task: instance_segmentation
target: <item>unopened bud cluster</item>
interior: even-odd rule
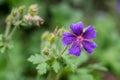
[[[44,21],[38,14],[38,6],[36,5],[31,5],[29,8],[28,13],[24,16],[24,20],[29,24],[35,23],[34,24],[38,26],[39,26],[44,23]]]
[[[67,48],[63,49],[65,48],[59,44],[62,44],[61,41],[62,34],[65,30],[62,28],[60,29],[59,30],[57,26],[53,32],[51,32],[47,31],[43,33],[43,34],[41,38],[41,48],[40,52],[41,50],[40,54],[34,55],[36,56],[31,56],[28,60],[33,63],[34,62],[33,59],[37,57],[40,58],[41,58],[41,62],[36,64],[39,65],[39,66],[44,68],[45,70],[44,72],[40,72],[43,70],[40,69],[39,71],[39,67],[36,67],[36,70],[37,68],[39,74],[41,75],[45,74],[49,71],[50,71],[54,72],[53,71],[57,73],[61,71],[59,70],[65,69],[67,66],[69,69],[68,65],[66,61],[66,57],[63,57],[67,55],[63,55],[63,54]],[[42,65],[45,64],[45,66]],[[66,62],[63,62],[64,61]]]
[[[55,51],[56,54],[57,52],[56,51],[56,47],[54,46],[60,46],[58,45],[60,38],[61,40],[62,33],[66,30],[62,28],[59,29],[55,32],[57,33],[47,31],[43,33],[42,38],[41,36],[42,42],[41,43],[43,44],[42,48],[43,52],[42,53],[46,55],[52,55],[53,52],[50,51]],[[49,46],[49,44],[50,44],[50,45]],[[52,50],[53,49],[55,50]]]
[[[13,9],[11,13],[10,12],[10,16],[9,14],[8,17],[6,19],[6,23],[9,24],[13,24],[14,25],[18,20],[19,22],[20,17],[20,13],[18,9],[16,8],[14,9]]]
[[[44,32],[42,36],[42,40],[46,40],[50,42],[51,43],[53,43],[55,40],[55,34],[51,33],[47,31],[45,32]]]
[[[7,18],[6,19],[6,23],[8,24],[15,25],[17,21],[18,23],[18,21],[21,22],[25,22],[26,24],[30,24],[30,25],[34,24],[38,26],[39,26],[44,23],[43,19],[38,15],[38,6],[36,5],[31,5],[28,10],[28,13],[25,9],[27,8],[25,6],[21,6],[18,8],[14,8],[10,14],[10,16],[9,14]]]
[[[1,48],[0,52],[5,52],[5,49],[6,51],[9,47],[9,44],[11,47],[11,45],[10,41],[18,27],[21,26],[29,26],[34,25],[41,26],[39,25],[43,24],[43,20],[38,14],[38,6],[36,5],[32,5],[32,7],[31,5],[27,11],[26,12],[26,7],[25,6],[21,6],[18,8],[14,8],[8,16],[7,15],[6,22],[6,27],[5,34],[1,36],[0,34],[0,50]],[[11,27],[12,26],[14,27]]]

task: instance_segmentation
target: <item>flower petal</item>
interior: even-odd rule
[[[74,34],[79,35],[82,33],[84,26],[83,22],[79,22],[75,24],[71,24],[70,27],[71,30]]]
[[[82,43],[84,48],[88,53],[92,53],[94,48],[98,47],[97,46],[95,42],[90,40],[89,41],[87,40],[83,40]]]
[[[89,26],[88,26],[83,35],[83,37],[88,39],[95,38],[96,37],[96,33],[93,26],[91,25]]]
[[[72,42],[76,40],[76,38],[72,33],[68,32],[64,32],[63,35],[62,42],[64,45],[68,45],[72,43]]]
[[[81,50],[81,48],[79,44],[77,43],[73,43],[71,47],[69,49],[69,53],[77,56],[80,56]]]

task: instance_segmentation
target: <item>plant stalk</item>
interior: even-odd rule
[[[16,30],[18,26],[15,26],[11,32],[9,36],[8,34],[8,39],[11,39]]]
[[[67,45],[60,54],[61,55],[63,55],[64,51],[65,52],[68,47]]]
[[[56,80],[56,75],[57,75],[54,71],[50,71],[46,80]]]
[[[5,31],[5,35],[4,33],[5,39],[7,37],[10,31],[11,25],[9,24],[7,24]]]
[[[38,74],[37,72],[36,80],[40,80],[39,72]]]
[[[13,64],[7,51],[6,50],[7,54],[6,52],[7,56],[8,63],[11,67],[11,71],[12,70],[14,76],[14,80],[18,80],[15,72],[15,67],[14,69]]]

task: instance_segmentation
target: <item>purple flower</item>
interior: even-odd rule
[[[69,53],[77,56],[80,56],[81,50],[83,47],[88,53],[92,53],[93,52],[93,48],[94,49],[98,46],[96,44],[92,39],[96,37],[96,33],[93,26],[91,25],[90,24],[87,28],[83,29],[84,27],[84,26],[83,22],[79,22],[75,24],[71,24],[70,26],[71,32],[64,32],[63,35],[62,42],[64,45],[68,45],[71,44],[71,47],[69,49]]]
[[[120,0],[117,0],[116,9],[119,14],[120,12]]]

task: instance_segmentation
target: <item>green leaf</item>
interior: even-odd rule
[[[47,64],[46,63],[42,63],[40,64],[35,68],[37,69],[39,74],[42,75],[46,73],[47,71]]]
[[[100,64],[93,64],[87,67],[91,68],[92,70],[96,70],[107,71],[107,68]]]
[[[78,56],[76,56],[69,54],[66,52],[65,54],[62,55],[63,59],[64,59],[67,65],[72,71],[75,71],[79,65],[81,65],[83,63],[86,62],[88,59],[87,55],[83,53],[81,54],[81,56],[78,57]],[[67,53],[67,54],[66,54]]]
[[[86,68],[83,68],[77,69],[77,73],[80,74],[87,74],[91,72],[91,70],[85,67]]]
[[[117,75],[120,75],[120,62],[118,61],[115,62],[111,64],[111,65],[114,71]]]
[[[94,80],[93,76],[89,74],[85,75],[81,75],[79,78],[79,79],[84,80]]]
[[[60,65],[58,61],[54,60],[52,67],[55,72],[57,73],[59,71],[60,67]]]
[[[36,55],[32,55],[29,59],[28,57],[28,61],[32,62],[34,64],[38,64],[46,61],[48,59],[46,57],[38,54],[34,54]]]
[[[4,53],[6,49],[6,47],[1,47],[0,49],[0,53]]]
[[[74,58],[74,56],[67,55],[63,56],[64,61],[65,60],[66,64],[73,72],[77,67],[76,63],[73,62],[73,58]],[[76,62],[77,62],[77,61]]]
[[[89,74],[74,74],[69,76],[69,80],[79,80],[77,79],[82,80],[94,80],[93,76]]]
[[[2,41],[3,37],[2,33],[1,35],[0,33],[0,41]]]

